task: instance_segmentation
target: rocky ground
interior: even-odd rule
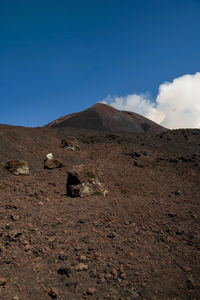
[[[129,136],[64,129],[15,127],[0,125],[0,162],[3,163],[10,159],[23,159],[29,162],[31,174],[24,176],[10,174],[1,164],[0,174],[0,300],[97,299],[194,299],[200,299],[200,255],[200,209],[200,130],[178,130],[150,136],[138,135],[133,137]],[[95,195],[82,198],[71,198],[66,195],[67,172],[75,165],[85,164],[94,163],[103,173],[108,192],[106,197]],[[64,167],[50,170],[43,168],[43,160],[49,151],[64,162]],[[78,136],[81,149],[74,151],[60,147],[61,139],[68,134]]]

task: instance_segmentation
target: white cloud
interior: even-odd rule
[[[200,128],[200,72],[195,73],[197,74],[191,75],[188,74],[177,78],[170,82],[165,82],[159,86],[159,92],[155,100],[155,101],[150,100],[149,94],[134,94],[128,95],[124,97],[111,97],[110,95],[103,100],[102,102],[106,103],[120,110],[133,111],[142,115],[168,128]]]

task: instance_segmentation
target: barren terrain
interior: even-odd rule
[[[15,158],[27,160],[30,166],[30,176],[17,176],[10,174],[1,164],[0,169],[0,300],[7,300],[90,299],[200,299],[200,266],[199,262],[200,246],[200,209],[200,130],[178,130],[152,135],[139,134],[135,135],[115,134],[66,128],[28,128],[0,125],[0,164]],[[106,197],[96,196],[81,198],[71,198],[66,195],[67,172],[73,165],[93,163],[102,171],[109,192]],[[80,142],[81,151],[73,151],[60,147],[61,139],[68,135],[77,136]],[[50,152],[65,163],[63,168],[48,170],[43,168],[43,159]]]

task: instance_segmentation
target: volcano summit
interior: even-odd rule
[[[51,127],[70,127],[74,128],[95,130],[99,131],[114,132],[139,133],[160,133],[167,130],[165,128],[146,118],[136,113],[127,111],[120,111],[108,105],[102,103],[98,103],[85,110],[78,113],[74,113],[60,118],[54,121],[47,125]]]

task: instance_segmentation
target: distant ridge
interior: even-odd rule
[[[48,127],[56,127],[61,128],[68,127],[101,131],[112,132],[140,133],[160,133],[167,130],[167,129],[148,119],[136,113],[132,112],[124,111],[120,111],[106,104],[98,103],[83,111],[64,116],[46,125]]]

